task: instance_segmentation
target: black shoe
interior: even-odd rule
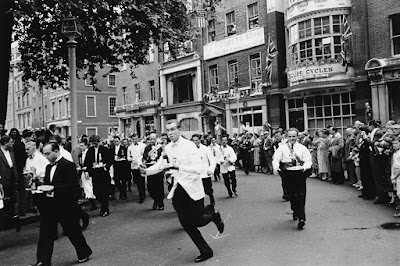
[[[375,197],[369,196],[364,196],[363,199],[366,200],[370,200],[375,199]]]
[[[159,206],[158,205],[157,210],[164,210],[164,206]]]
[[[103,211],[105,212],[101,212],[100,215],[101,217],[105,217],[109,216],[109,211]]]
[[[89,225],[89,216],[85,211],[82,218],[81,216],[82,222],[83,220],[82,229],[85,230]]]
[[[367,196],[365,196],[361,194],[362,195],[357,196],[360,198],[365,198]]]
[[[373,204],[386,204],[387,202],[388,201],[378,199],[374,201]]]
[[[92,253],[91,251],[90,254],[87,256],[83,258],[79,259],[78,259],[77,263],[84,263],[88,261],[90,256]]]
[[[195,259],[195,261],[196,263],[205,261],[206,260],[212,257],[213,257],[213,253],[211,252],[212,253],[202,254]]]
[[[239,196],[238,192],[236,191],[234,192],[233,192],[236,197]]]
[[[156,208],[158,207],[156,202],[154,201],[152,208],[154,210],[158,209]]]
[[[293,213],[293,220],[297,221],[296,220],[298,219],[297,215]]]
[[[38,261],[40,262],[37,262],[33,264],[29,264],[28,266],[46,266],[51,264],[47,264],[43,262]]]
[[[220,213],[217,211],[215,211],[213,215],[213,221],[216,225],[219,232],[222,233],[223,233],[224,229],[224,222],[222,221]]]
[[[305,221],[301,219],[300,220],[297,227],[299,230],[303,229],[304,225],[305,225]]]

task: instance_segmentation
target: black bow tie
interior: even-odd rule
[[[55,162],[50,164],[51,167],[53,167],[57,165],[58,163],[58,161]]]
[[[138,145],[138,143],[133,144],[136,145]]]

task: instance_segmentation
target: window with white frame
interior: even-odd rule
[[[258,2],[256,2],[251,4],[247,6],[248,16],[248,28],[251,29],[259,27],[259,17]]]
[[[329,125],[338,128],[342,134],[346,127],[354,123],[356,117],[355,98],[355,92],[347,92],[343,93],[309,97],[306,99],[308,123],[308,130],[312,133],[318,130],[329,127]],[[289,110],[297,107],[296,105],[303,107],[303,98],[299,99],[289,99],[288,104]]]
[[[109,74],[108,77],[108,87],[115,87],[116,85],[116,75],[114,74]]]
[[[67,117],[70,117],[70,106],[69,99],[67,96],[65,99],[65,112]]]
[[[154,62],[154,45],[155,44],[151,43],[148,51],[148,59],[149,63]]]
[[[236,34],[236,26],[235,15],[235,11],[232,11],[226,14],[226,30],[227,36],[230,36]]]
[[[51,120],[54,120],[55,118],[55,101],[53,100],[51,104]]]
[[[232,61],[228,61],[228,86],[230,86],[236,84],[238,81],[238,64],[237,60],[230,60]]]
[[[88,96],[87,94],[86,99],[86,117],[95,117],[97,116],[96,111],[96,97],[94,96]]]
[[[151,96],[151,100],[154,100],[152,101],[156,100],[156,91],[155,82],[156,81],[152,80],[150,82],[149,80],[150,92]]]
[[[209,67],[209,78],[210,88],[212,92],[216,90],[214,89],[218,89],[219,85],[218,73],[218,69],[217,65],[214,65]]]
[[[109,97],[109,116],[112,117],[116,116],[115,108],[116,106],[116,97]]]
[[[59,117],[58,115],[59,118],[63,117],[63,111],[62,113],[63,108],[62,105],[62,101],[61,97],[58,101],[58,107]]]
[[[398,14],[391,16],[391,20],[390,18],[391,24],[391,31],[392,49],[392,55],[400,55],[400,14]]]
[[[135,89],[135,102],[139,102],[141,99],[141,93],[140,89],[141,91],[140,83],[138,83],[134,85]]]
[[[215,23],[215,19],[213,19],[208,21],[208,42],[212,42],[215,41],[216,32]]]
[[[128,96],[127,87],[122,87],[123,101],[123,105],[129,104],[128,103]]]
[[[342,33],[343,15],[334,15],[330,16],[326,16],[305,20],[293,25],[288,29],[289,49],[289,65],[293,66],[301,62],[326,60],[327,59],[339,59],[341,50],[341,39]]]
[[[257,92],[259,92],[260,87],[259,85],[261,82],[262,77],[261,62],[261,57],[260,53],[252,55],[251,55],[249,59],[250,59],[250,67],[251,87],[254,93]]]
[[[99,135],[97,134],[98,130],[97,132],[97,127],[86,127],[86,135],[90,137],[90,136],[95,135]]]

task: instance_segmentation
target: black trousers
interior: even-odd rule
[[[93,191],[96,198],[101,205],[101,210],[102,212],[109,211],[109,202],[110,182],[111,182],[109,173],[105,170],[102,168],[98,168],[100,169],[93,169],[93,175],[92,179],[93,187]]]
[[[365,156],[360,156],[360,172],[363,189],[362,192],[362,196],[372,198],[376,196],[376,188],[374,178],[372,174],[371,165],[370,166],[369,156],[367,155]]]
[[[356,175],[354,162],[352,160],[348,160],[347,162],[346,160],[346,167],[347,173],[349,180],[349,182],[353,184],[356,183],[357,183],[358,180]]]
[[[288,191],[287,186],[286,175],[283,175],[282,172],[279,172],[279,174],[281,178],[281,184],[283,192],[283,195],[284,197],[288,197]]]
[[[386,164],[386,158],[384,155],[380,155],[374,156],[371,152],[370,157],[370,163],[372,172],[376,187],[377,197],[378,195],[378,200],[384,201],[388,201],[389,199],[388,193],[390,189],[390,185],[386,176],[385,170]]]
[[[163,199],[164,201],[164,173],[163,172],[153,175],[147,176],[147,188],[151,198],[156,202],[159,207],[164,206]]]
[[[236,177],[235,170],[231,171],[228,171],[228,173],[224,173],[222,174],[224,181],[224,183],[227,189],[229,196],[232,196],[232,192],[236,192],[237,182]]]
[[[206,242],[197,228],[202,227],[206,225],[212,221],[212,210],[210,209],[206,210],[204,207],[204,198],[199,200],[195,201],[190,197],[179,183],[176,189],[172,200],[174,208],[177,211],[179,220],[182,226],[194,243],[199,250],[201,254],[208,254],[212,252],[212,250]]]
[[[214,180],[217,181],[221,179],[220,176],[220,165],[218,164],[216,164],[216,167],[214,173]]]
[[[251,156],[249,152],[247,151],[243,151],[243,155],[242,160],[243,168],[245,172],[245,174],[249,174],[249,172],[251,168],[251,161],[250,163]]]
[[[127,190],[127,183],[130,177],[130,172],[128,163],[125,161],[116,161],[114,164],[114,179],[116,187],[120,192],[120,197],[122,196],[126,196]]]
[[[267,172],[271,172],[272,174],[273,170],[272,161],[272,157],[268,151],[265,151],[266,166]]]
[[[132,171],[132,175],[136,184],[138,189],[139,197],[140,200],[144,200],[146,196],[145,191],[145,177],[141,175],[140,170],[138,169],[133,169]]]
[[[82,233],[82,230],[79,224],[79,210],[80,208],[76,202],[57,203],[54,199],[43,198],[39,200],[40,220],[39,242],[37,248],[37,261],[41,261],[46,265],[50,265],[55,241],[57,236],[57,226],[58,222],[62,221],[64,232],[67,236],[74,247],[76,251],[78,259],[82,259],[90,255],[92,251],[88,245]]]
[[[291,209],[293,210],[295,216],[302,220],[306,220],[305,212],[306,192],[306,174],[302,171],[288,171],[282,170],[281,174],[286,180],[288,194],[291,205]]]
[[[210,205],[215,205],[215,202],[213,194],[212,183],[211,177],[206,177],[208,178],[202,178],[203,187],[204,187],[205,194],[209,196],[210,200]]]

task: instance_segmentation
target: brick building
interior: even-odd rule
[[[279,126],[284,120],[284,114],[282,110],[282,96],[273,92],[285,87],[286,81],[283,74],[286,62],[284,27],[284,8],[282,2],[278,1],[267,11],[268,3],[274,1],[257,1],[251,0],[241,1],[227,0],[217,6],[215,14],[208,14],[208,26],[203,32],[204,54],[204,74],[205,78],[204,89],[207,96],[207,102],[204,113],[205,130],[214,132],[214,121],[220,121],[227,129],[227,133],[231,134],[238,131],[238,122],[242,121],[250,132],[257,132],[267,120],[274,126]],[[271,80],[266,70],[268,60],[271,64]]]
[[[148,57],[148,64],[137,66],[134,70],[134,79],[129,75],[130,69],[128,69],[124,75],[119,74],[118,78],[119,78],[117,90],[117,106],[116,110],[119,120],[119,129],[126,137],[134,133],[141,137],[152,131],[160,132],[160,123],[158,107],[160,106],[159,80],[157,66],[158,68],[158,48],[154,45],[150,45]]]
[[[389,120],[394,120],[399,123],[400,115],[400,6],[399,1],[393,0],[379,0],[375,1],[369,0],[359,1],[354,1],[353,9],[354,13],[353,21],[359,24],[358,31],[364,39],[359,39],[360,48],[363,53],[363,58],[364,62],[359,62],[360,73],[364,67],[368,74],[368,80],[357,84],[360,90],[370,90],[373,113],[373,118],[381,120],[383,125]],[[366,24],[363,16],[369,18]]]

